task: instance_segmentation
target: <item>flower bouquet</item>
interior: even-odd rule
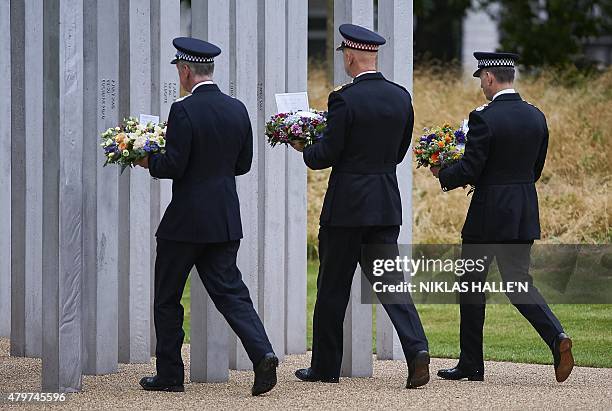
[[[265,131],[269,144],[273,147],[279,144],[288,144],[292,142],[303,142],[305,147],[314,144],[321,138],[326,126],[326,112],[312,110],[310,111],[302,111],[286,113],[280,113],[272,116],[266,124]]]
[[[444,125],[425,129],[425,134],[421,136],[413,149],[417,163],[417,167],[446,166],[455,163],[463,156],[467,139],[467,121],[464,121],[461,126],[455,129],[448,124]]]
[[[160,153],[165,153],[165,144],[166,122],[156,125],[152,123],[140,124],[136,118],[131,117],[124,120],[122,124],[116,127],[110,128],[101,134],[102,146],[106,159],[104,166],[108,164],[116,164],[120,166],[122,172],[129,167],[133,167],[135,162],[151,154]]]

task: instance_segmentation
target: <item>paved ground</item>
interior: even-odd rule
[[[443,381],[434,376],[427,386],[414,390],[404,390],[406,374],[405,364],[397,361],[374,361],[374,378],[342,379],[340,384],[302,383],[292,375],[295,369],[309,363],[309,355],[289,356],[279,369],[279,386],[268,395],[256,398],[249,396],[253,373],[232,371],[228,384],[187,384],[185,393],[152,393],[142,391],[138,384],[140,377],[153,374],[154,364],[138,365],[121,365],[118,374],[84,378],[84,389],[82,393],[70,395],[63,407],[74,409],[164,409],[267,409],[380,409],[388,410],[413,408],[418,409],[555,409],[612,409],[612,369],[577,368],[563,385],[555,382],[552,366],[490,362],[486,364],[486,382],[459,382]],[[0,338],[0,393],[40,391],[40,360],[8,357],[8,340]],[[455,360],[432,359],[432,371],[455,364]],[[184,357],[188,365],[188,346],[184,346]],[[0,408],[8,406],[0,401]]]

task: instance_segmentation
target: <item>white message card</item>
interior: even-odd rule
[[[143,114],[140,114],[139,119],[139,123],[143,125],[145,125],[149,123],[151,123],[155,125],[159,124],[159,116]]]
[[[277,107],[277,112],[281,113],[299,111],[309,111],[309,105],[307,92],[298,92],[296,93],[281,93],[275,94],[275,96]]]

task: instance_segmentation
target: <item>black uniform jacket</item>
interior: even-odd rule
[[[320,220],[321,226],[379,226],[400,225],[402,221],[401,202],[396,173],[396,165],[402,161],[410,145],[414,119],[411,95],[402,87],[385,79],[381,73],[366,73],[355,78],[353,82],[330,94],[328,102],[328,125],[322,140],[304,150],[303,157],[307,166],[313,169],[332,168]]]
[[[236,190],[235,176],[247,173],[251,167],[253,148],[251,123],[245,106],[238,100],[223,94],[215,84],[204,84],[197,87],[191,95],[173,103],[168,120],[165,154],[151,155],[149,162],[150,174],[154,177],[172,179],[172,199],[163,217],[156,234],[159,238],[181,242],[200,243],[225,242],[242,238],[242,231],[239,201]]]
[[[519,93],[501,94],[489,104],[472,112],[469,118],[469,128],[464,157],[458,162],[441,170],[439,175],[441,187],[445,190],[450,190],[469,184],[476,186],[462,232],[463,240],[490,242],[497,241],[533,240],[540,238],[539,210],[535,183],[540,178],[544,164],[548,145],[548,130],[545,117],[539,109],[521,99]]]

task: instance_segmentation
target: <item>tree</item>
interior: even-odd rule
[[[419,59],[434,59],[448,61],[458,58],[461,54],[462,23],[466,11],[471,4],[472,0],[414,0],[414,14],[416,18],[416,23],[414,35],[415,43],[415,56]]]
[[[526,67],[555,66],[574,64],[581,66],[588,62],[582,53],[582,46],[585,40],[601,35],[610,30],[610,22],[609,17],[612,10],[612,0],[479,0],[482,6],[497,4],[501,5],[501,10],[492,16],[499,22],[501,34],[501,50],[518,52],[521,56],[521,64]]]

